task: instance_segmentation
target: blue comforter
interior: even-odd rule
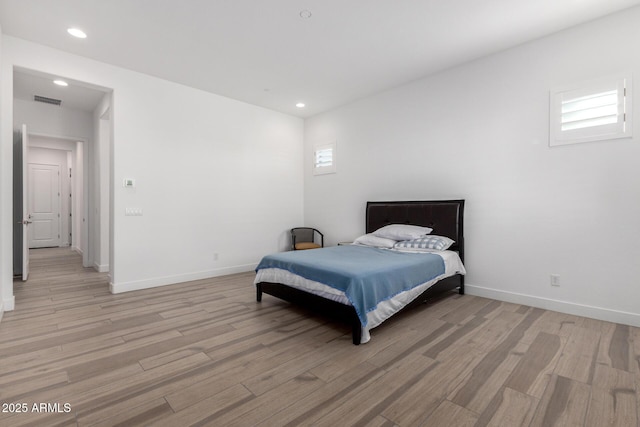
[[[283,269],[307,279],[321,283],[344,292],[347,298],[354,307],[363,326],[367,324],[366,314],[377,307],[378,303],[389,299],[402,292],[433,279],[445,272],[444,260],[439,255],[428,253],[407,253],[362,246],[348,245],[301,251],[292,251],[265,256],[255,270],[274,268]]]

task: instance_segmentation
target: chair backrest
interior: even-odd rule
[[[313,242],[314,240],[314,229],[312,228],[295,228],[291,230],[292,234],[295,238],[296,242]]]

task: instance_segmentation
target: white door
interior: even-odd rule
[[[28,164],[29,176],[29,211],[31,223],[29,233],[29,248],[53,247],[57,247],[61,245],[60,230],[60,167],[57,165]]]
[[[30,219],[28,211],[28,164],[27,160],[28,146],[28,141],[27,128],[24,123],[22,126],[22,196],[23,200],[22,213],[23,223],[22,244],[23,251],[22,276],[22,280],[26,282],[29,272],[29,242],[28,240]]]

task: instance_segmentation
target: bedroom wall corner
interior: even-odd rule
[[[302,222],[302,154],[303,123],[300,119],[167,82],[146,78],[129,81],[126,89],[114,87],[114,170],[112,180],[114,195],[114,245],[112,288],[114,292],[157,286],[249,270],[266,254],[283,250],[280,241],[286,230]],[[158,93],[163,93],[168,102],[153,107],[144,105]],[[124,216],[127,207],[141,208],[143,213],[141,217]],[[122,184],[124,178],[135,179],[135,188],[124,188]],[[138,111],[146,111],[135,127],[129,118],[139,116]],[[132,134],[125,138],[122,131]]]

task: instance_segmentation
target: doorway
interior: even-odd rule
[[[83,216],[83,198],[81,192],[83,180],[84,160],[80,154],[85,142],[70,139],[31,134],[28,139],[27,158],[27,204],[31,222],[28,232],[29,248],[54,247],[70,247],[79,252],[82,246],[78,240],[82,234],[79,228]]]
[[[16,223],[22,229],[18,221],[27,222],[27,244],[29,248],[55,247],[66,247],[81,254],[83,267],[92,267],[99,271],[109,271],[109,259],[97,257],[103,245],[100,241],[101,233],[106,224],[107,236],[104,240],[108,245],[110,205],[107,192],[106,203],[99,203],[104,199],[101,192],[110,179],[110,156],[111,132],[99,131],[101,119],[111,106],[111,91],[85,83],[66,79],[69,85],[62,91],[51,82],[61,77],[14,67],[14,129],[26,122],[29,136],[28,149],[22,163],[28,171],[24,184],[27,190],[28,208],[25,212],[20,211]],[[19,256],[20,242],[14,237],[14,277],[20,274],[19,264],[24,264],[26,255]],[[22,179],[16,180],[17,166],[14,161],[14,195],[23,187]],[[18,207],[14,196],[14,217]],[[105,254],[109,256],[108,246]]]
[[[67,247],[82,254],[82,231],[86,207],[83,191],[85,178],[83,173],[85,160],[83,156],[85,141],[29,133],[26,125],[21,128],[27,137],[19,137],[13,154],[24,153],[14,164],[14,277],[20,277],[23,281],[28,279],[29,249],[48,247]],[[22,225],[26,220],[27,226]],[[26,146],[23,152],[22,145]]]

